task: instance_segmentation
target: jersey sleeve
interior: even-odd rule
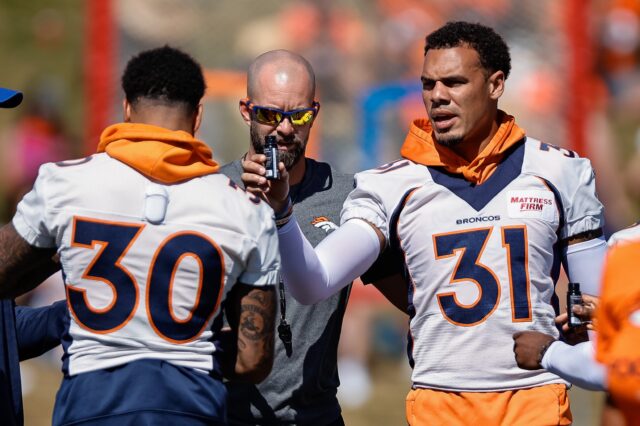
[[[51,195],[51,174],[46,165],[40,167],[40,169],[34,185],[31,191],[25,195],[18,205],[16,213],[12,220],[13,225],[17,231],[30,245],[41,248],[51,248],[56,246],[55,235],[49,225],[51,221],[49,215],[50,209],[48,204],[48,200]]]
[[[379,175],[369,172],[355,174],[355,188],[348,196],[344,203],[341,215],[341,224],[356,218],[365,220],[376,226],[383,234],[387,240],[389,238],[388,227],[388,217],[384,202],[377,184],[383,183]]]
[[[255,245],[249,253],[245,269],[238,279],[242,283],[250,285],[259,286],[273,285],[277,283],[279,279],[280,258],[278,237],[275,222],[271,215],[264,214],[258,222],[257,230],[254,230],[255,241]]]
[[[604,227],[604,209],[602,204],[598,198],[596,193],[595,174],[588,159],[582,158],[572,159],[571,168],[575,171],[571,173],[568,172],[563,175],[563,180],[567,184],[561,189],[562,193],[564,207],[565,223],[561,232],[561,238],[565,239],[585,232],[598,229]]]
[[[341,216],[341,224],[352,219],[362,219],[376,226],[383,233],[388,243],[390,234],[389,227],[393,214],[408,192],[424,183],[426,179],[425,168],[414,164],[405,159],[401,159],[374,169],[355,174],[355,188],[348,196],[343,205]]]

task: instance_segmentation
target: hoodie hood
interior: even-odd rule
[[[217,172],[219,168],[218,163],[213,160],[212,151],[206,144],[184,131],[174,131],[156,126],[138,123],[120,123],[108,127],[102,132],[97,152],[105,152],[110,156],[130,166],[151,179],[167,184],[175,183]]]
[[[436,142],[432,136],[432,128],[428,119],[418,119],[413,122],[401,149],[401,155],[405,158],[426,166],[440,166],[451,173],[463,175],[466,180],[480,185],[487,180],[496,169],[506,151],[525,137],[525,131],[516,125],[514,117],[499,110],[498,117],[500,123],[498,130],[486,147],[470,162],[458,155],[451,149]]]

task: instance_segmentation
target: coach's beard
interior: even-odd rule
[[[278,151],[278,157],[279,161],[283,162],[287,171],[289,171],[304,155],[306,144],[294,136],[289,144],[292,145],[292,149],[285,151]],[[257,153],[262,153],[264,150],[264,136],[260,135],[253,123],[250,127],[250,134],[253,150]]]

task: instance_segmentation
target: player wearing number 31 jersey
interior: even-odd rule
[[[38,250],[56,249],[64,275],[70,320],[62,342],[65,352],[63,359],[64,379],[57,396],[53,424],[143,425],[148,424],[195,425],[226,424],[226,393],[221,376],[258,382],[269,374],[273,353],[274,290],[279,266],[277,239],[270,207],[239,188],[218,171],[209,148],[192,136],[200,121],[204,83],[199,66],[187,55],[169,47],[144,52],[130,61],[123,77],[125,122],[108,127],[102,134],[97,153],[84,159],[42,166],[33,189],[23,198],[13,219],[14,235],[6,228],[2,235],[12,236],[17,246],[36,257]],[[231,328],[228,335],[221,332],[222,310],[226,308]],[[6,279],[3,290],[26,290]],[[221,343],[230,335],[231,345]]]
[[[510,117],[504,116],[501,127],[509,137],[502,140],[505,157],[490,178],[480,185],[474,185],[440,167],[425,165],[431,163],[421,148],[428,122],[415,122],[402,150],[405,158],[378,169],[357,174],[357,187],[345,203],[342,219],[362,218],[377,226],[401,252],[409,284],[410,341],[409,354],[413,366],[412,381],[414,386],[455,391],[496,391],[564,382],[556,376],[543,370],[529,371],[518,368],[514,359],[512,334],[517,331],[536,330],[557,336],[553,303],[561,256],[560,240],[600,227],[602,206],[595,196],[593,174],[588,160],[577,158],[573,152],[557,149],[531,138],[526,138]]]
[[[408,355],[412,366],[412,388],[406,399],[407,422],[412,425],[543,425],[572,423],[565,381],[550,372],[519,369],[513,354],[513,333],[534,329],[557,337],[554,324],[555,286],[562,262],[571,280],[580,282],[585,293],[594,294],[606,245],[602,237],[603,207],[596,197],[593,172],[589,160],[526,136],[513,117],[497,108],[510,68],[510,56],[504,40],[490,28],[466,22],[450,22],[427,36],[422,74],[422,94],[428,118],[414,120],[401,150],[402,159],[376,169],[356,174],[356,187],[344,203],[340,227],[313,249],[301,238],[295,220],[288,219],[276,195],[286,192],[274,184],[268,194],[282,225],[278,231],[283,257],[283,276],[293,295],[309,303],[327,296],[370,268],[384,247],[395,249],[407,283],[410,323]]]

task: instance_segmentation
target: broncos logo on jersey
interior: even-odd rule
[[[328,218],[324,216],[320,216],[313,219],[311,222],[312,225],[323,230],[328,234],[338,228],[339,227]]]

